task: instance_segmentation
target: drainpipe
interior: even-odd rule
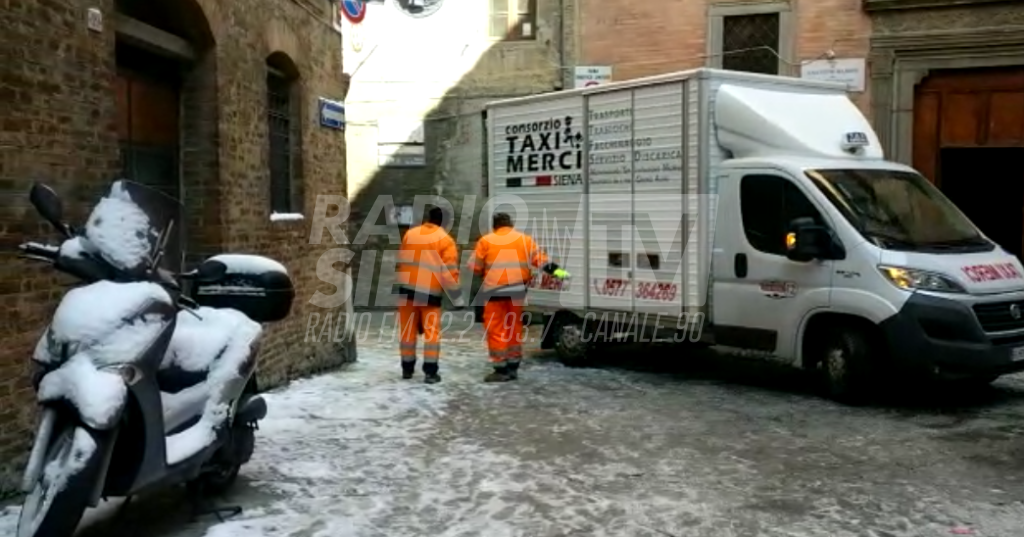
[[[565,45],[566,41],[565,32],[565,0],[558,0],[558,11],[559,9],[558,24],[558,81],[555,89],[561,90],[565,88],[566,74],[566,56]]]

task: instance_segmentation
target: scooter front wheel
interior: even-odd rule
[[[89,502],[102,459],[102,455],[97,440],[91,432],[73,424],[68,424],[54,436],[43,462],[43,467],[33,489],[24,499],[18,525],[17,537],[72,537]]]

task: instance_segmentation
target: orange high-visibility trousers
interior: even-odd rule
[[[494,367],[517,366],[522,358],[522,347],[524,332],[522,321],[523,308],[520,300],[509,298],[492,298],[485,303],[484,310],[484,320],[490,361]]]
[[[426,369],[429,363],[435,372],[440,356],[441,314],[441,306],[415,305],[413,300],[408,297],[400,297],[398,308],[398,323],[400,346],[400,355],[403,366],[414,366],[417,360],[416,348],[419,332],[422,327],[424,341],[423,356],[423,362]]]

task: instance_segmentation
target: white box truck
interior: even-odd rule
[[[711,344],[748,349],[818,373],[832,398],[851,400],[863,395],[876,381],[902,373],[984,383],[1024,368],[1024,272],[1019,260],[983,235],[950,201],[913,168],[885,160],[877,135],[840,85],[783,77],[705,69],[496,102],[487,105],[489,211],[508,204],[519,228],[532,233],[553,259],[574,275],[566,284],[542,277],[531,282],[527,309],[542,312],[549,324],[542,346],[556,349],[564,361],[579,364],[608,331],[635,336],[642,330],[666,331]]]

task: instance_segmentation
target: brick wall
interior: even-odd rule
[[[307,303],[316,290],[331,295],[335,288],[316,277],[316,260],[333,244],[308,245],[311,217],[317,194],[347,194],[344,134],[318,127],[316,97],[344,98],[340,37],[329,25],[327,2],[271,0],[198,0],[164,0],[169,5],[203,15],[215,45],[185,84],[183,103],[185,201],[193,249],[205,254],[223,251],[269,255],[287,264],[298,289],[291,318],[268,327],[261,353],[260,378],[267,387],[295,376],[335,366],[355,357],[354,347],[336,342],[304,342],[307,313],[317,308]],[[81,222],[99,195],[120,170],[113,85],[116,68],[113,0],[53,0],[45,2],[10,2],[0,12],[0,148],[0,335],[5,344],[0,347],[0,494],[11,490],[22,466],[34,418],[33,396],[26,377],[31,350],[70,280],[14,258],[16,244],[26,239],[56,239],[27,203],[27,191],[33,179],[50,183],[65,199],[70,220]],[[274,51],[286,52],[300,71],[305,222],[270,222],[265,79],[265,58]],[[85,25],[90,6],[103,11],[106,25],[101,33],[90,32]]]
[[[706,65],[709,7],[715,4],[734,6],[760,3],[755,0],[724,3],[707,0],[664,0],[660,2],[614,2],[610,0],[581,0],[578,44],[581,64],[613,65],[615,80],[621,80],[699,67]],[[867,58],[871,28],[870,18],[863,12],[861,0],[791,0],[790,5],[796,16],[795,33],[795,63],[817,58],[832,48],[838,57]],[[852,94],[853,98],[864,112],[868,112],[869,98],[868,94]]]

